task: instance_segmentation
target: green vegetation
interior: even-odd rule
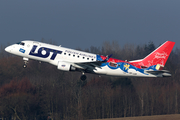
[[[80,81],[80,73],[76,72],[65,72],[57,70],[57,68],[47,63],[40,63],[37,61],[30,60],[26,69],[23,68],[23,62],[22,58],[10,55],[4,51],[1,46],[0,57],[0,117],[8,120],[12,119],[25,120],[51,120],[63,120],[70,119],[75,120],[92,119],[111,118],[126,117],[152,115],[173,114],[180,114],[180,80],[179,76],[180,72],[180,49],[174,49],[169,58],[165,67],[165,69],[170,70],[173,76],[169,78],[125,78],[102,76],[100,77],[96,75],[87,74],[87,81],[84,82]],[[151,42],[145,45],[138,45],[138,46],[127,44],[122,47],[116,42],[108,43],[110,42],[106,42],[99,48],[92,46],[88,49],[86,51],[104,55],[108,55],[113,54],[113,58],[116,58],[124,60],[133,60],[142,58],[155,49],[155,45]]]

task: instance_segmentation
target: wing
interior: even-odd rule
[[[91,62],[87,62],[77,63],[73,63],[73,66],[80,69],[91,71],[93,71],[96,67],[101,68],[102,63],[106,63],[112,55],[112,54],[108,56],[107,57],[105,60]]]
[[[75,64],[83,66],[87,66],[96,67],[102,68],[100,67],[103,62],[101,61],[96,61],[94,62],[89,62],[77,63],[73,63]]]
[[[93,62],[89,62],[77,63],[73,63],[72,65],[77,68],[82,69],[86,71],[93,71],[93,70],[97,68],[95,67],[101,68],[101,64],[105,62],[103,61],[97,61]]]

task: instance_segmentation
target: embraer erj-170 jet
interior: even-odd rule
[[[147,56],[143,59],[132,61],[125,61],[117,59],[111,58],[112,55],[108,56],[104,56],[85,52],[80,51],[59,46],[52,45],[40,42],[26,40],[9,46],[5,48],[5,52],[6,51],[12,54],[23,57],[24,63],[24,68],[27,67],[27,63],[29,59],[32,59],[49,63],[53,65],[57,66],[57,69],[65,71],[78,71],[82,72],[81,80],[85,80],[86,78],[85,72],[86,73],[92,73],[102,75],[116,76],[127,77],[170,77],[171,75],[168,70],[163,70],[163,69],[168,58],[172,50],[175,43],[176,42],[167,41]]]

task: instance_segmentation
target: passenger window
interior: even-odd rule
[[[108,64],[112,67],[117,67],[117,63],[111,62]]]

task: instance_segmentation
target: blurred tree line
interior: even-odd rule
[[[3,46],[1,46],[0,55],[0,118],[8,120],[12,119],[17,120],[33,120],[70,120],[68,119],[77,120],[90,119],[111,118],[152,115],[173,114],[180,113],[180,81],[179,77],[180,71],[180,49],[174,48],[166,64],[165,69],[170,70],[172,74],[172,77],[166,78],[126,78],[102,76],[87,74],[87,80],[83,82],[79,79],[81,74],[77,72],[66,72],[60,71],[54,66],[47,63],[40,63],[37,61],[30,60],[26,69],[22,67],[24,63],[21,57],[11,55],[5,52]],[[105,55],[113,54],[113,58],[116,58],[124,60],[134,60],[143,58],[155,49],[156,47],[153,42],[143,45],[137,45],[127,44],[122,47],[115,41],[111,42],[104,42],[102,47],[98,47],[92,46],[84,51]]]

